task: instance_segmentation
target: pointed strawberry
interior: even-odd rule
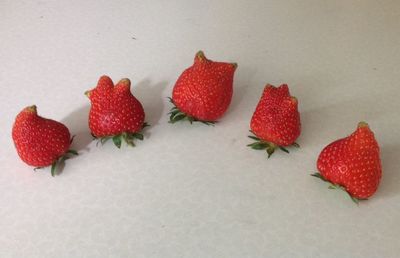
[[[285,152],[290,152],[285,148],[289,146],[300,147],[295,141],[300,134],[301,130],[300,116],[298,110],[298,100],[294,97],[290,96],[289,89],[286,84],[276,87],[269,84],[265,86],[263,93],[254,113],[252,117],[250,125],[251,131],[255,136],[248,136],[252,139],[257,141],[247,146],[259,150],[265,149],[268,154],[268,159],[278,147]]]
[[[183,72],[178,79],[174,87],[171,101],[175,106],[170,113],[170,123],[174,123],[178,121],[186,119],[191,123],[197,121],[207,124],[212,124],[221,117],[225,113],[229,106],[232,98],[233,90],[233,79],[237,64],[233,63],[217,62],[207,59],[202,51],[199,51],[194,58],[194,64]]]
[[[130,90],[130,86],[131,84],[129,79],[122,79],[114,86],[112,80],[107,76],[102,76],[99,80],[97,86],[93,89],[85,93],[91,101],[91,107],[89,115],[89,125],[92,135],[100,141],[103,145],[107,140],[112,139],[115,145],[120,149],[122,141],[125,141],[129,146],[134,146],[134,139],[143,140],[143,135],[139,132],[147,125],[144,121],[145,115],[142,105],[132,94]]]
[[[356,130],[349,136],[333,142],[324,148],[320,154],[317,163],[317,167],[320,173],[312,174],[314,176],[331,183],[329,188],[334,189],[340,189],[346,191],[357,204],[359,200],[367,199],[375,193],[378,187],[382,175],[382,171],[379,151],[379,146],[374,136],[367,123],[360,122]]]
[[[51,173],[53,177],[56,173],[56,167],[60,165],[72,155],[79,155],[76,151],[69,149],[72,141],[68,128],[61,123],[53,120],[44,118],[38,115],[36,106],[30,106],[23,109],[17,116],[14,123],[12,131],[12,137],[18,154],[25,163],[31,166],[35,166],[35,169],[51,166]]]

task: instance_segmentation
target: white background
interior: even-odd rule
[[[400,1],[301,0],[297,1],[25,1],[1,0],[0,5],[0,147],[0,257],[400,257],[400,114]],[[354,131],[361,119],[369,123],[381,147],[383,178],[375,196],[357,206],[343,193],[327,189],[327,185],[308,175],[316,171],[316,158],[325,145]],[[168,124],[166,114],[171,106],[166,99],[180,73],[192,63],[194,55],[201,48],[210,59],[239,63],[235,76],[233,101],[227,113],[215,127],[198,124]],[[124,147],[119,151],[110,143],[98,148],[91,140],[87,125],[89,102],[83,93],[96,85],[98,78],[104,74],[111,76],[115,82],[126,76],[132,80],[132,92],[145,105],[146,121],[152,125],[145,133],[146,139],[134,148]],[[76,136],[73,148],[79,150],[81,156],[68,161],[62,174],[52,179],[49,169],[35,172],[19,160],[10,137],[14,118],[21,109],[36,103],[40,115],[64,122]],[[298,142],[302,148],[287,154],[278,151],[268,161],[264,152],[246,148],[250,118],[266,83],[288,83],[292,94],[298,98],[303,130]]]

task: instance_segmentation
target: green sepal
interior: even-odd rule
[[[253,143],[247,145],[247,146],[252,148],[253,149],[257,150],[261,150],[265,149],[269,147],[269,144],[265,142],[255,142]]]
[[[142,129],[146,128],[144,127],[148,127],[151,125],[146,122],[144,122],[142,126]]]
[[[121,141],[122,134],[114,136],[112,138],[114,144],[117,148],[121,148],[122,139]]]
[[[79,155],[77,151],[75,150],[70,149],[69,151],[68,149],[66,153],[74,155]]]
[[[57,168],[61,166],[61,165],[65,163],[65,161],[73,156],[79,155],[77,151],[75,150],[69,149],[71,150],[68,150],[61,156],[54,161],[50,166],[51,174],[53,177],[57,175]],[[37,171],[38,169],[42,169],[45,167],[36,167],[35,166],[34,171]]]
[[[71,145],[76,135],[73,135],[70,140],[70,143]]]
[[[270,157],[270,156],[274,153],[276,148],[274,147],[269,147],[266,149],[268,156],[269,159]]]
[[[328,180],[319,173],[317,172],[318,173],[309,174],[312,176],[320,179],[323,181],[328,183],[329,184],[328,189],[338,189],[344,191],[354,203],[358,205],[360,201],[367,200],[369,199],[365,198],[357,198],[353,196],[347,191],[345,187],[338,184],[335,184]]]
[[[291,146],[298,148],[300,148],[300,145],[298,143],[294,142]]]
[[[145,139],[144,138],[143,134],[139,133],[133,133],[132,136],[137,139],[141,140]]]
[[[256,141],[247,145],[249,147],[256,150],[266,150],[269,159],[271,156],[275,151],[278,148],[284,152],[289,153],[289,151],[286,147],[276,145],[276,144],[262,140],[258,137],[255,135],[253,131],[250,130],[248,131],[254,135],[248,135],[249,138]],[[290,146],[299,147],[301,147],[296,143],[294,143]]]
[[[123,133],[116,135],[109,136],[97,137],[92,134],[98,141],[96,144],[96,147],[100,142],[103,146],[108,140],[112,139],[114,144],[117,148],[121,148],[122,144],[122,142],[124,142],[128,145],[133,147],[135,146],[134,141],[135,139],[142,140],[144,139],[144,135],[140,132],[133,132],[135,133],[127,132],[123,132]],[[146,127],[151,126],[146,122],[144,122],[142,126],[142,130]]]
[[[170,100],[168,101],[173,104],[173,106],[168,114],[169,116],[169,123],[171,123],[173,124],[179,121],[182,121],[187,120],[191,124],[194,122],[198,122],[202,123],[206,125],[210,125],[214,126],[217,121],[212,121],[200,120],[181,111],[178,108],[175,104],[172,98],[168,97],[166,97]]]
[[[258,141],[261,140],[257,137],[249,135],[248,137],[254,140]]]
[[[281,146],[279,146],[279,150],[280,149],[285,152],[288,153],[290,152],[285,148]]]
[[[53,178],[55,175],[56,168],[57,164],[57,161],[54,161],[51,166],[51,174]]]

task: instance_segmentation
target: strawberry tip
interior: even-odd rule
[[[30,106],[26,107],[26,111],[28,112],[37,113],[37,106],[35,105]]]
[[[359,122],[357,127],[360,128],[365,127],[369,127],[368,123],[363,121]]]
[[[196,53],[196,57],[200,59],[206,59],[204,52],[201,50],[200,50]]]

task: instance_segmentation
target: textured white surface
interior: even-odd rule
[[[45,1],[26,1],[3,0],[0,4],[0,118],[1,145],[0,159],[0,257],[400,257],[400,111],[400,29],[400,1],[319,1]],[[356,207],[343,193],[326,189],[327,185],[311,177],[320,150],[331,141],[350,134],[362,119],[369,123],[381,146],[383,178],[376,196]],[[166,114],[170,107],[165,97],[170,96],[174,82],[183,69],[191,65],[194,54],[200,48],[213,60],[237,62],[239,66],[235,76],[233,102],[228,112],[214,128],[198,124],[168,124]],[[83,93],[95,85],[101,74],[108,74],[116,81],[123,77],[131,78],[133,92],[144,105],[148,122],[152,125],[147,131],[145,140],[133,148],[117,149],[110,143],[98,148],[91,140],[87,126],[88,101]],[[24,106],[36,104],[40,115],[64,122],[76,136],[74,146],[82,155],[67,162],[63,174],[53,179],[48,170],[35,172],[19,160],[10,137],[14,117]],[[288,83],[292,94],[299,98],[303,131],[298,141],[302,148],[287,155],[280,151],[267,161],[264,153],[246,148],[249,121],[266,82],[274,84]]]

